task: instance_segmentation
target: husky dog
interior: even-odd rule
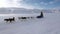
[[[7,22],[9,21],[11,23],[13,21],[15,21],[15,17],[7,19],[5,19],[3,20]]]

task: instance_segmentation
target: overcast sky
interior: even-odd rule
[[[60,8],[60,0],[0,0],[0,7],[14,7],[27,8],[34,8],[45,9],[56,8]]]

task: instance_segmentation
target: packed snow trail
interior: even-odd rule
[[[4,18],[0,17],[1,19],[0,20],[3,20],[1,22],[0,23],[0,34],[60,34],[60,14],[58,13],[44,13],[44,18],[38,19],[34,18],[34,19],[20,20],[16,19],[18,20],[12,23],[6,23],[3,21]]]

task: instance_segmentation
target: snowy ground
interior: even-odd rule
[[[0,34],[60,34],[60,14],[58,13],[44,13],[44,18],[38,19],[34,18],[32,19],[22,20],[18,20],[16,16],[16,21],[11,23],[6,23],[3,19],[8,17],[6,16],[1,16],[0,14]]]

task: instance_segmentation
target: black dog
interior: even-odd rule
[[[5,19],[3,20],[7,22],[9,21],[11,23],[13,21],[15,21],[15,17],[7,19]]]
[[[18,17],[18,19],[27,19],[27,17]]]

